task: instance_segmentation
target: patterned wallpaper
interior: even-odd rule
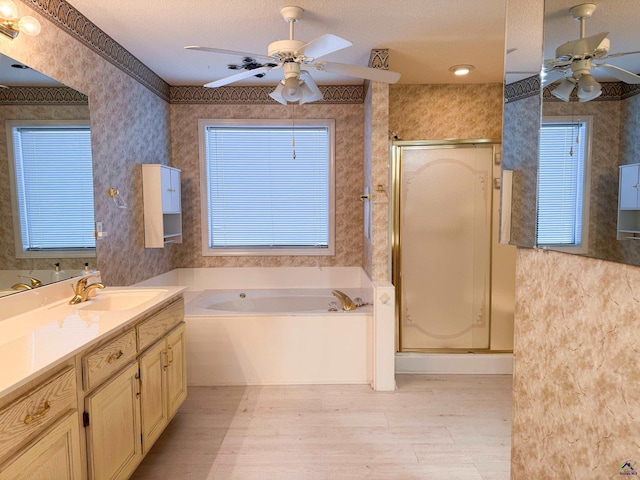
[[[454,138],[462,139],[485,138],[500,139],[502,135],[502,117],[503,89],[501,84],[439,85],[396,85],[390,85],[390,94],[389,128],[397,133],[401,140],[449,139]]]
[[[251,257],[203,257],[201,253],[201,239],[198,122],[200,118],[241,119],[291,118],[292,109],[281,105],[218,105],[214,104],[192,105],[171,104],[172,166],[182,169],[183,244],[174,246],[172,262],[174,267],[320,266],[362,266],[363,208],[358,196],[362,193],[364,156],[364,147],[363,104],[319,104],[313,103],[295,107],[295,118],[335,118],[336,148],[336,256],[318,257],[297,256]]]
[[[638,420],[640,416],[640,328],[640,268],[566,254],[518,248],[517,294],[513,390],[512,479],[583,478],[595,479],[620,478],[621,466],[629,460],[636,469],[640,459],[638,438]]]
[[[538,133],[540,118],[540,99],[539,92],[535,95],[524,96],[517,100],[505,103],[504,108],[503,142],[502,151],[502,170],[513,170],[511,226],[511,244],[530,247],[535,246],[536,214],[537,156]]]

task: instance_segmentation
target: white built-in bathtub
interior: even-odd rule
[[[185,320],[187,324],[187,348],[188,382],[192,385],[302,384],[340,384],[368,383],[378,390],[394,390],[394,327],[393,287],[389,284],[372,283],[362,269],[345,267],[323,268],[303,267],[287,268],[239,268],[177,269],[144,282],[138,285],[185,285]],[[340,302],[331,293],[335,288],[354,298],[359,297],[367,304],[352,311],[342,311]],[[329,311],[331,301],[338,305],[339,311]]]

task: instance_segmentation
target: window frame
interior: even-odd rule
[[[335,178],[335,120],[331,119],[279,119],[198,119],[199,143],[201,220],[201,232],[202,256],[335,256]],[[207,176],[206,128],[217,126],[226,127],[230,126],[241,127],[288,127],[293,129],[297,126],[318,127],[326,127],[328,131],[328,161],[329,165],[328,180],[328,244],[326,248],[303,246],[293,248],[281,247],[231,248],[210,248],[209,243],[208,174]]]
[[[13,129],[23,127],[63,128],[84,127],[90,130],[90,120],[5,120],[5,127],[7,139],[7,155],[9,166],[9,175],[14,237],[14,243],[15,255],[17,259],[38,258],[96,258],[96,246],[91,247],[56,249],[32,250],[24,251],[23,247],[21,223],[16,174],[16,168],[15,147],[13,137]],[[93,191],[93,178],[91,183]]]
[[[583,142],[584,154],[584,158],[583,173],[584,171],[582,190],[583,194],[582,198],[581,239],[580,244],[567,245],[553,244],[538,244],[537,231],[536,225],[536,246],[539,248],[574,254],[587,254],[589,249],[589,224],[590,202],[591,168],[593,128],[593,118],[590,114],[580,116],[543,116],[541,122],[541,126],[548,124],[572,124],[580,123],[585,125],[586,142]],[[538,178],[536,189],[536,199],[538,196],[540,183]],[[536,202],[536,214],[538,211],[538,206]]]

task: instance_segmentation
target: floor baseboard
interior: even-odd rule
[[[396,353],[395,360],[395,374],[402,374],[513,374],[513,353],[463,353],[459,354],[437,353]]]

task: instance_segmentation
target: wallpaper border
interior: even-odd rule
[[[272,86],[222,86],[214,89],[194,86],[170,86],[170,103],[175,104],[279,104],[268,95],[275,88]],[[314,102],[314,104],[337,104],[364,103],[364,85],[345,85],[343,86],[318,86],[323,94],[323,100]]]
[[[55,24],[118,68],[128,74],[150,90],[166,101],[169,101],[169,85],[149,68],[72,6],[64,0],[18,0],[37,10]]]
[[[516,101],[532,96],[539,95],[541,85],[539,76],[536,75],[504,86],[504,97],[505,103]],[[616,101],[632,97],[636,95],[640,94],[640,85],[632,85],[621,82],[601,82],[603,92],[601,96],[591,101]],[[563,101],[552,95],[550,87],[544,87],[543,92],[543,99],[546,101]],[[571,101],[579,101],[575,93],[571,97]]]
[[[0,88],[0,104],[5,105],[41,105],[45,104],[68,105],[88,105],[88,97],[85,95],[69,87],[10,87],[8,88]]]

